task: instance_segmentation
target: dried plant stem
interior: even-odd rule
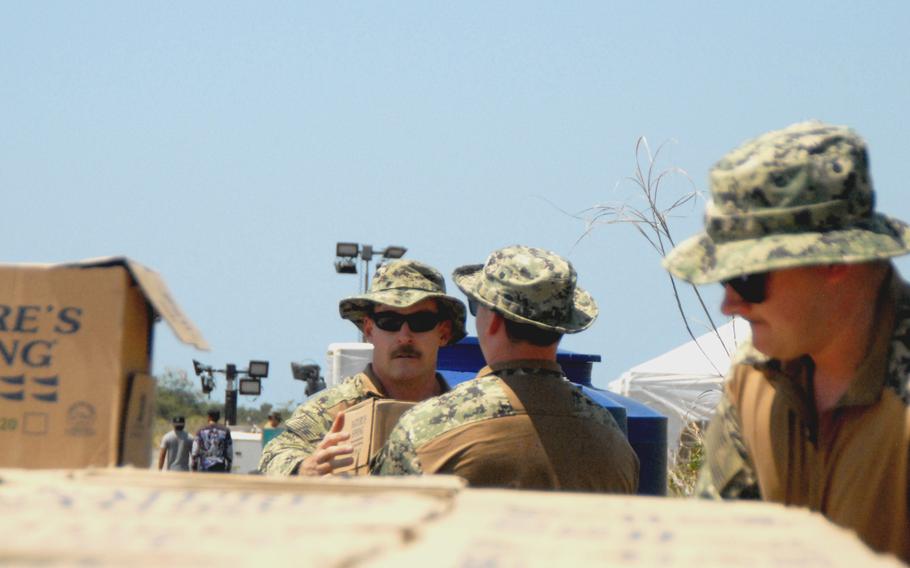
[[[612,205],[599,205],[582,212],[581,216],[586,222],[586,229],[580,237],[579,241],[589,234],[597,224],[629,223],[633,225],[637,230],[662,258],[676,245],[669,228],[668,217],[673,211],[695,198],[698,192],[686,171],[680,168],[672,167],[658,172],[656,164],[663,144],[652,154],[646,138],[642,136],[637,141],[635,146],[636,166],[634,175],[627,179],[636,185],[641,191],[648,206],[640,210],[626,204]],[[673,174],[683,176],[690,184],[693,190],[678,198],[670,205],[662,210],[658,202],[662,183]],[[717,373],[722,374],[697,341],[697,337],[690,324],[690,318],[685,309],[676,278],[668,272],[668,276],[677,308],[689,336]],[[729,353],[719,333],[718,328],[698,288],[694,285],[690,285],[699,307],[725,352]],[[647,168],[643,168],[641,156],[643,152],[647,155]]]

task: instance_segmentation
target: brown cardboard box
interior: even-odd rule
[[[167,321],[179,339],[200,349],[209,349],[203,337],[172,300],[162,279],[154,272],[127,258],[109,258],[55,265],[0,265],[0,448],[0,467],[49,468],[72,468],[129,464],[147,468],[151,454],[151,433],[154,414],[155,382],[150,373],[154,321],[160,316]]]
[[[463,483],[449,476],[429,476],[409,479],[365,477],[283,478],[255,475],[202,475],[191,472],[161,472],[128,468],[87,469],[73,470],[42,470],[0,469],[0,566],[109,567],[199,566],[236,567],[287,566],[352,567],[414,539],[423,527],[446,514]],[[420,565],[432,565],[431,558]]]
[[[345,412],[345,419],[342,431],[351,434],[350,443],[354,449],[352,458],[338,460],[334,466],[335,473],[351,472],[355,475],[369,475],[369,461],[379,452],[401,415],[416,403],[395,400],[371,398],[349,408]]]
[[[854,532],[828,522],[821,514],[779,504],[754,501],[720,501],[564,492],[549,492],[497,489],[462,489],[448,513],[420,527],[411,543],[365,562],[372,568],[398,568],[404,566],[432,566],[436,568],[456,568],[468,566],[547,568],[558,566],[607,566],[619,568],[720,568],[851,567],[898,568],[902,564],[893,557],[876,555],[863,544]]]
[[[294,566],[447,567],[484,566],[499,567],[608,566],[622,568],[760,568],[907,568],[896,559],[874,554],[852,533],[807,510],[761,502],[727,502],[581,493],[469,488],[452,476],[278,478],[269,476],[217,475],[108,468],[99,470],[24,471],[0,469],[0,565],[132,567],[202,565],[224,567]]]

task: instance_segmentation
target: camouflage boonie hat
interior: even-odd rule
[[[674,275],[695,284],[715,282],[753,273],[810,265],[856,263],[888,258],[910,252],[910,228],[905,223],[874,212],[874,192],[869,172],[866,144],[856,133],[845,127],[810,121],[767,133],[730,152],[715,165],[710,174],[712,200],[707,205],[704,232],[681,243],[665,259],[663,265]]]
[[[577,278],[575,270],[569,262],[553,252],[520,245],[515,245],[492,252],[483,265],[468,265],[457,268],[453,274],[453,281],[467,296],[513,321],[530,324],[545,330],[571,334],[579,332],[589,327],[597,317],[598,309],[592,297],[576,284]]]
[[[379,267],[372,280],[369,293],[340,300],[339,309],[341,317],[351,321],[362,330],[363,320],[374,308],[377,303],[397,308],[406,308],[426,299],[433,298],[439,301],[439,310],[449,316],[452,323],[452,336],[447,344],[454,344],[466,335],[465,325],[466,317],[465,305],[458,299],[445,294],[446,290],[444,278],[439,271],[423,263],[412,260],[395,260]]]

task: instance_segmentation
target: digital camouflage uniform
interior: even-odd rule
[[[475,486],[500,486],[530,489],[561,489],[633,493],[637,489],[639,461],[610,413],[569,382],[556,361],[542,360],[509,361],[484,368],[475,379],[459,385],[449,393],[420,403],[404,414],[370,468],[374,474],[387,475],[442,473],[459,475]],[[590,295],[576,285],[576,274],[570,263],[551,252],[515,245],[492,253],[484,265],[470,265],[455,270],[454,281],[468,296],[509,319],[559,333],[574,333],[590,327],[597,315],[597,307]]]
[[[833,409],[818,414],[812,388],[814,364],[808,355],[786,362],[762,355],[748,342],[741,346],[730,371],[721,402],[705,436],[705,462],[698,479],[697,493],[708,498],[758,498],[817,510],[837,524],[854,529],[870,547],[910,560],[910,419],[908,388],[910,373],[910,290],[892,268],[869,311],[874,311],[871,344],[849,388]],[[715,282],[746,274],[801,266],[869,262],[910,252],[910,230],[905,223],[874,212],[874,198],[865,143],[850,129],[809,121],[766,134],[741,146],[722,159],[711,172],[712,201],[707,208],[704,233],[682,243],[665,259],[665,266],[675,275],[694,283]]]
[[[705,231],[683,242],[667,256],[664,265],[674,275],[696,284],[713,283],[746,274],[809,265],[864,262],[906,254],[910,228],[905,223],[874,212],[874,193],[868,169],[868,158],[864,142],[849,129],[812,121],[768,133],[744,144],[716,163],[710,174],[711,198],[705,213]]]
[[[402,417],[373,465],[373,472],[382,475],[437,473],[460,475],[474,486],[502,486],[527,489],[563,489],[623,493],[633,493],[637,490],[639,467],[637,458],[609,411],[597,404],[566,378],[558,364],[549,361],[523,360],[483,368],[475,379],[456,386],[451,392],[421,403]]]
[[[338,413],[369,398],[389,398],[369,365],[364,371],[348,378],[336,385],[319,393],[300,406],[285,423],[285,431],[268,443],[264,449],[259,466],[260,471],[265,474],[285,476],[295,474],[303,460],[315,452],[319,443],[330,430],[333,422]],[[436,374],[443,393],[449,390],[442,376]]]
[[[388,398],[381,381],[369,365],[365,370],[318,394],[300,406],[285,424],[286,431],[269,442],[264,449],[259,466],[260,472],[272,475],[289,475],[297,473],[301,463],[315,451],[319,443],[330,430],[335,417],[339,412],[370,397]],[[398,308],[406,308],[426,299],[436,299],[439,311],[452,322],[452,334],[448,344],[456,343],[465,336],[466,309],[461,301],[446,294],[445,279],[436,269],[415,260],[401,259],[384,264],[377,269],[368,293],[340,300],[339,309],[341,317],[351,321],[362,330],[364,320],[377,304]],[[442,392],[448,391],[448,386],[438,373],[436,377]]]
[[[597,306],[590,294],[577,285],[577,274],[569,262],[552,252],[532,247],[517,245],[493,251],[485,264],[467,265],[456,269],[453,274],[454,281],[464,293],[486,307],[498,311],[513,321],[534,325],[542,329],[563,333],[578,333],[591,326],[598,315]]]

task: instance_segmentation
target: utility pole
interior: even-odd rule
[[[235,383],[237,373],[236,364],[226,364],[225,373],[226,380],[225,401],[225,420],[228,425],[236,425],[238,395]]]

